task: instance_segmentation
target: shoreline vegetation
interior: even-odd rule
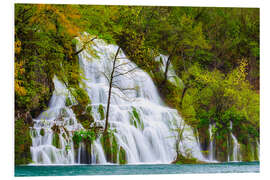
[[[15,165],[32,163],[30,148],[32,144],[30,129],[34,124],[33,119],[48,108],[48,104],[55,88],[53,81],[54,76],[58,77],[75,99],[78,105],[72,105],[72,100],[67,98],[65,105],[72,108],[78,120],[86,130],[76,132],[73,138],[76,148],[81,141],[89,145],[91,153],[91,144],[100,133],[103,137],[103,143],[107,160],[115,162],[114,146],[116,141],[110,126],[103,135],[100,127],[90,128],[90,124],[94,121],[91,111],[91,100],[84,89],[83,82],[84,76],[79,64],[78,55],[84,50],[96,57],[95,51],[92,47],[95,39],[102,39],[109,44],[117,44],[131,61],[150,75],[154,82],[163,101],[170,107],[177,110],[187,124],[191,126],[200,144],[204,157],[208,157],[211,141],[215,149],[213,155],[217,161],[224,162],[233,160],[234,143],[233,134],[239,143],[239,153],[242,161],[250,161],[259,160],[258,154],[260,139],[260,100],[260,59],[259,8],[223,8],[189,7],[159,7],[125,6],[60,5],[40,4],[15,4],[15,55],[14,59],[15,75]],[[204,163],[192,158],[182,156],[176,148],[177,157],[173,163]],[[134,126],[141,126],[139,116],[135,109],[132,113]],[[100,105],[99,110],[101,118],[109,122],[107,111]],[[160,53],[168,56],[167,61],[154,60]],[[121,164],[126,164],[125,150],[121,149]],[[82,42],[82,49],[76,49],[77,38]],[[181,142],[182,134],[181,129],[176,129],[178,138]],[[171,67],[175,72],[175,78],[168,75]],[[54,144],[57,148],[59,144],[59,137],[55,136]],[[87,32],[91,36],[84,36],[82,32]],[[60,131],[55,127],[54,132]]]

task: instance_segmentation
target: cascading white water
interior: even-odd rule
[[[231,131],[230,135],[232,139],[233,144],[232,153],[232,160],[231,160],[230,156],[230,152],[228,152],[228,154],[227,161],[241,161],[240,146],[240,145],[237,140],[237,139],[233,134]],[[213,126],[210,122],[209,127],[209,132],[210,140],[209,147],[208,160],[214,162],[216,161],[214,157],[214,143],[212,130]],[[232,123],[230,120],[230,128],[232,131]],[[227,144],[228,146],[228,141]],[[215,127],[215,124],[214,125]]]
[[[240,150],[240,145],[237,140],[237,139],[233,134],[231,131],[231,135],[233,142],[233,161],[241,161]],[[232,131],[232,121],[230,121],[230,128]]]
[[[112,90],[112,97],[109,118],[110,128],[116,130],[115,137],[118,145],[118,149],[123,148],[125,153],[127,163],[170,163],[176,158],[175,145],[177,133],[174,131],[176,127],[184,128],[183,139],[179,144],[181,153],[186,156],[190,155],[200,160],[205,160],[191,128],[184,124],[184,120],[181,118],[176,110],[166,107],[159,96],[156,88],[152,80],[148,74],[137,67],[136,71],[114,78],[114,82],[115,86]],[[71,108],[65,106],[66,97],[70,95],[65,86],[55,77],[54,79],[55,89],[47,111],[43,112],[35,121],[32,131],[32,136],[33,144],[31,148],[32,158],[35,164],[72,164],[82,162],[79,154],[76,162],[72,138],[72,132],[83,128],[76,118]],[[91,100],[92,114],[96,123],[104,127],[105,121],[101,119],[98,109],[101,104],[104,108],[105,113],[108,96],[109,83],[103,73],[109,75],[112,68],[112,61],[118,47],[115,45],[108,45],[103,40],[96,39],[93,46],[96,51],[99,58],[95,57],[84,51],[79,54],[79,62],[85,76],[84,82],[86,85],[86,90]],[[99,138],[94,141],[92,151],[93,163],[103,164],[107,162],[105,155]],[[117,70],[115,75],[128,71],[137,66],[128,60],[121,50],[117,64],[122,64]],[[55,125],[59,128],[59,135],[60,147],[56,148],[53,143],[55,132],[52,130]],[[124,93],[119,89],[132,89]],[[134,118],[134,112],[138,113],[138,118]],[[44,129],[44,133],[41,133],[40,129]],[[77,153],[81,153],[80,149]]]
[[[209,148],[208,157],[209,161],[214,161],[214,145],[213,144],[214,142],[212,130],[212,125],[210,122],[209,127],[209,133],[210,139]]]
[[[174,84],[179,87],[183,87],[184,85],[182,81],[176,74],[171,63],[170,63],[168,67],[168,73],[167,71],[168,80]],[[155,58],[155,60],[160,62],[160,70],[163,72],[165,72],[167,60],[168,60],[168,56],[161,54]]]
[[[38,116],[38,118],[34,119],[34,125],[31,129],[32,145],[31,149],[32,159],[35,164],[74,164],[74,150],[72,140],[72,130],[83,128],[77,121],[74,114],[71,109],[65,107],[65,102],[66,96],[70,96],[67,90],[63,84],[55,77],[53,80],[55,88],[54,92],[49,104],[49,108]],[[56,133],[53,132],[53,127],[59,127],[59,146],[57,149],[53,144],[53,140]]]

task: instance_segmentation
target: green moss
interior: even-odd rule
[[[106,159],[108,162],[112,162],[112,158],[111,145],[111,140],[109,134],[102,134],[101,139],[101,143],[103,147],[104,152],[106,157]]]
[[[75,154],[78,154],[79,144],[77,142],[73,141],[73,145],[75,152]]]
[[[106,134],[102,134],[101,139],[101,144],[102,144],[107,161],[113,163],[117,163],[117,156],[119,149],[118,142],[117,144],[116,138],[114,134],[114,131],[108,130],[109,132]]]
[[[92,144],[95,139],[96,141],[97,136],[96,131],[95,133],[94,129],[89,129],[91,130],[85,130],[75,131],[72,138],[73,139],[73,143],[76,153],[78,150],[80,142],[81,143],[83,143],[85,145],[86,149],[86,153],[90,155],[88,156],[86,162],[91,162],[91,156],[90,157],[91,152]],[[89,157],[90,159],[88,159]]]
[[[102,104],[100,104],[98,108],[98,111],[100,115],[100,119],[103,120],[104,120],[105,117],[104,112],[104,108]]]
[[[84,89],[77,86],[76,85],[75,90],[76,99],[81,106],[85,107],[89,104],[91,103],[91,102],[86,91],[85,89],[84,91]]]
[[[43,136],[44,136],[45,132],[46,131],[42,128],[40,131],[40,135]]]
[[[55,148],[60,148],[60,143],[59,134],[58,133],[54,133],[53,138],[53,143],[52,141],[53,146],[57,147]]]
[[[51,128],[53,131],[53,140],[52,144],[57,148],[60,148],[60,141],[59,137],[60,131],[59,126],[55,125]],[[66,138],[65,136],[64,138]]]
[[[122,164],[126,164],[126,153],[124,149],[123,150],[122,146],[120,146],[119,155],[119,163]]]
[[[139,126],[142,130],[144,129],[144,125],[140,118],[139,114],[136,109],[137,108],[132,107],[132,112],[130,120],[130,124],[134,125],[137,129]]]
[[[72,108],[74,113],[75,113],[77,119],[82,125],[85,129],[89,129],[90,128],[90,124],[94,122],[94,119],[92,115],[91,108],[89,105],[86,109],[87,110],[84,110],[85,108],[79,104],[77,105],[75,105],[70,108]]]
[[[92,106],[90,104],[88,107],[87,105],[86,112],[87,114],[91,114],[92,112]]]
[[[133,124],[137,129],[137,124],[135,120],[134,119]]]
[[[25,123],[23,119],[18,119],[16,120],[15,121],[15,163],[16,165],[21,164],[27,164],[32,162],[30,150],[31,144],[32,146],[32,141],[30,135],[29,125]]]
[[[37,132],[35,131],[33,131],[32,136],[35,138],[37,136]]]
[[[132,108],[132,112],[135,118],[139,121],[140,121],[139,115],[135,108],[133,106]]]
[[[65,105],[67,106],[71,106],[72,104],[71,99],[68,97],[66,97]]]
[[[179,154],[176,160],[171,163],[176,164],[198,164],[205,163],[198,160],[195,158],[190,157],[186,157],[180,154],[180,156]]]
[[[112,161],[113,163],[117,163],[117,156],[118,150],[118,146],[115,136],[114,135],[111,137],[112,141],[111,151],[112,153]]]

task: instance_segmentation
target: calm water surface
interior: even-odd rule
[[[186,164],[182,165],[168,164],[160,164],[134,165],[73,165],[65,166],[67,165],[59,166],[30,166],[15,166],[15,176],[68,176],[91,175],[117,175],[154,174],[183,174],[206,173],[259,173],[260,169],[259,162],[234,162],[230,163],[223,163],[201,164]]]

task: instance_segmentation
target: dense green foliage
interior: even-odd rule
[[[80,142],[84,142],[82,141],[86,142],[91,143],[96,139],[96,133],[94,131],[86,130],[79,130],[81,131],[76,131],[73,136],[73,140],[75,144],[76,145],[78,146]]]
[[[102,134],[100,139],[106,158],[107,161],[113,163],[125,164],[127,159],[126,158],[126,153],[123,147],[117,143],[116,136],[115,137],[116,130],[114,129],[108,129],[108,131],[106,131]]]
[[[186,121],[199,130],[199,134],[203,134],[208,128],[210,123],[216,126],[211,130],[216,140],[216,144],[219,149],[222,149],[222,155],[216,155],[222,160],[227,160],[222,158],[227,157],[228,144],[223,142],[229,141],[231,131],[236,135],[240,143],[246,145],[249,143],[255,143],[259,138],[259,94],[252,90],[246,78],[246,61],[243,59],[238,68],[235,69],[226,75],[217,70],[212,71],[210,72],[203,69],[197,64],[194,65],[188,69],[187,73],[183,73],[183,79],[188,89],[183,99],[181,110],[182,114]],[[233,123],[233,129],[230,128],[230,123]],[[204,137],[200,136],[202,142]]]
[[[27,164],[32,162],[30,151],[30,147],[32,142],[31,140],[30,133],[30,128],[29,130],[30,125],[24,122],[25,121],[21,118],[19,119],[17,119],[15,123],[15,163],[18,164]]]
[[[47,108],[48,101],[54,88],[52,81],[55,75],[66,85],[74,99],[66,98],[66,106],[72,106],[77,118],[88,132],[93,119],[91,112],[91,101],[86,93],[82,79],[84,78],[78,63],[77,54],[81,51],[74,48],[77,42],[75,37],[80,38],[82,43],[81,48],[86,49],[95,56],[95,53],[91,47],[93,37],[101,38],[110,43],[118,44],[129,58],[148,73],[154,80],[164,101],[170,106],[176,109],[184,118],[199,134],[201,144],[206,151],[209,141],[209,124],[215,124],[213,131],[217,146],[218,152],[226,152],[221,155],[217,155],[222,161],[227,153],[227,143],[231,131],[235,134],[244,150],[243,154],[249,154],[252,144],[259,140],[259,62],[260,58],[259,35],[259,9],[251,8],[158,7],[104,6],[68,5],[45,5],[15,4],[15,11],[15,125],[17,130],[20,117],[35,117],[43,110]],[[167,75],[168,65],[172,65],[178,77],[182,79],[184,85],[172,83]],[[165,72],[159,70],[160,62],[154,59],[160,52],[168,56]],[[131,125],[143,127],[138,112],[134,108],[131,114]],[[105,138],[102,144],[110,146],[114,143],[114,139]],[[117,150],[113,149],[106,151],[112,162],[116,161],[111,152]],[[104,108],[99,106],[100,119],[104,119]],[[120,148],[122,160],[119,162],[124,163],[124,155],[123,148]],[[20,124],[22,129],[26,129],[29,125]],[[88,32],[90,36],[85,36],[81,32]],[[229,129],[232,121],[233,128]],[[15,148],[19,145],[17,140]],[[29,132],[24,131],[24,136]],[[245,160],[250,160],[249,155]]]
[[[48,5],[49,6],[37,5],[16,5],[15,10],[15,87],[16,109],[23,109],[26,111],[31,111],[32,116],[37,116],[42,109],[46,108],[51,93],[53,89],[52,79],[55,74],[60,74],[65,72],[72,73],[72,70],[77,68],[71,68],[72,63],[69,64],[70,67],[66,67],[66,61],[70,58],[70,53],[72,53],[72,43],[71,41],[75,34],[69,34],[67,31],[68,26],[73,26],[70,24],[64,24],[62,21],[66,22],[67,17],[63,17],[63,15],[69,8],[60,7],[58,8]],[[35,108],[39,110],[35,114],[34,112]],[[70,71],[65,71],[63,67],[65,67]]]

